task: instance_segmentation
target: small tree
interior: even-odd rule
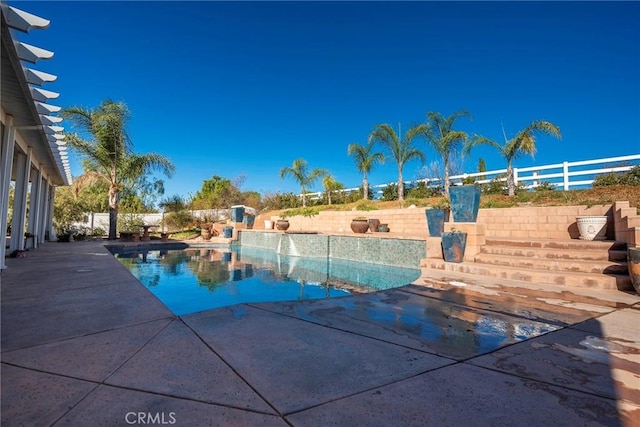
[[[300,185],[303,204],[303,207],[306,207],[306,198],[307,188],[312,186],[318,179],[327,175],[328,173],[326,170],[317,168],[309,171],[306,160],[299,158],[294,161],[291,167],[285,167],[280,170],[280,178],[284,179],[287,175],[291,175]]]
[[[534,155],[536,151],[535,134],[540,133],[561,139],[561,133],[559,127],[548,121],[541,120],[531,122],[527,127],[521,130],[513,138],[508,139],[503,127],[503,134],[505,141],[504,145],[500,145],[497,141],[481,136],[476,135],[464,146],[464,152],[468,153],[472,147],[481,144],[485,144],[490,145],[498,149],[507,162],[507,186],[509,196],[514,196],[516,188],[512,164],[513,160],[523,153]]]
[[[402,139],[389,124],[378,124],[369,136],[369,143],[381,142],[389,150],[391,155],[397,164],[398,172],[398,201],[404,201],[404,186],[403,173],[404,165],[409,161],[413,159],[420,159],[424,164],[425,158],[424,153],[412,145],[413,141],[423,130],[423,125],[419,125],[412,127],[405,133]]]
[[[330,175],[326,175],[323,179],[322,183],[326,193],[327,197],[328,204],[331,205],[332,203],[332,195],[333,191],[339,190],[344,188],[343,184],[339,182],[335,181],[335,179]]]
[[[422,133],[429,143],[442,157],[444,164],[444,187],[445,195],[449,198],[449,187],[450,165],[451,157],[455,149],[460,147],[469,139],[466,132],[453,130],[453,127],[457,119],[464,116],[471,118],[470,113],[465,110],[460,110],[446,118],[440,112],[431,112],[427,113],[427,124],[420,128]]]
[[[367,145],[362,145],[354,143],[349,144],[347,152],[351,156],[353,156],[357,168],[363,175],[363,182],[362,186],[363,190],[363,199],[367,200],[369,196],[369,190],[368,175],[375,164],[384,164],[385,158],[383,154],[378,152],[374,152],[374,145],[371,140]]]

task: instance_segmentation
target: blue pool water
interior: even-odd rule
[[[268,250],[241,246],[242,247],[195,248],[168,250],[129,248],[112,250],[117,259],[130,270],[135,277],[152,292],[175,314],[180,315],[242,303],[283,301],[330,298],[349,295],[353,292],[368,292],[402,286],[411,283],[419,277],[420,270],[386,266],[343,260],[284,256]]]

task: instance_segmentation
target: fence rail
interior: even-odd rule
[[[516,185],[523,182],[525,187],[529,189],[534,188],[545,182],[555,186],[564,191],[568,191],[572,188],[588,186],[592,184],[597,176],[612,173],[626,172],[640,164],[640,154],[571,162],[565,161],[561,163],[520,168],[514,168],[514,177]],[[476,183],[485,184],[494,180],[506,181],[507,168],[489,171],[450,176],[450,183],[454,185],[460,185],[465,178],[476,178]],[[425,178],[425,179],[405,181],[405,186],[413,185],[423,181],[428,187],[438,186],[441,182],[442,178]],[[395,184],[394,182],[370,186],[375,198],[380,197],[387,186]],[[360,187],[354,187],[334,191],[334,193],[350,193],[360,191]],[[324,191],[307,193],[307,197],[313,200],[323,197]],[[603,165],[605,167],[585,169],[580,168],[592,165]],[[584,177],[584,179],[572,180],[571,177]]]

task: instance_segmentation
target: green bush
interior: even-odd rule
[[[91,231],[90,235],[96,237],[100,237],[107,234],[105,230],[104,229],[99,227],[96,227]]]
[[[408,188],[406,192],[406,198],[414,198],[418,199],[434,197],[440,195],[441,191],[440,187],[428,187],[424,181],[421,181],[416,184]]]
[[[399,196],[398,195],[398,188],[397,184],[393,183],[389,184],[384,188],[381,200],[386,201],[391,201],[398,200]]]
[[[356,209],[360,211],[368,211],[377,210],[379,209],[370,202],[366,202],[364,201],[356,205]]]
[[[488,194],[507,194],[506,181],[500,181],[501,176],[493,178],[489,183],[483,185],[482,188],[483,193]]]
[[[540,182],[538,186],[534,187],[533,191],[539,192],[552,191],[556,191],[557,189],[555,185],[549,182],[545,181],[541,182]]]
[[[594,179],[593,186],[597,187],[619,185],[623,185],[640,186],[640,165],[637,165],[627,172],[614,172],[607,174],[598,176]]]
[[[265,195],[264,198],[263,203],[266,209],[271,210],[276,210],[297,208],[302,206],[302,202],[301,198],[297,195],[293,193],[289,192],[290,193],[277,193]]]

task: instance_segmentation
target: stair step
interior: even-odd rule
[[[486,237],[486,245],[490,246],[534,248],[564,249],[579,250],[626,250],[626,243],[618,241],[590,241],[574,239],[555,239],[553,240],[547,239],[513,238],[493,237]]]
[[[627,251],[616,249],[612,250],[596,249],[581,250],[565,249],[549,248],[510,246],[485,245],[480,248],[480,252],[484,254],[490,254],[543,259],[568,259],[596,261],[625,261],[627,257]]]
[[[562,272],[566,274],[576,272],[603,274],[626,274],[628,270],[626,262],[613,262],[588,259],[587,260],[574,258],[569,259],[557,258],[546,258],[530,257],[507,255],[480,253],[475,256],[474,261],[478,263],[495,265],[516,267],[524,269],[544,270]]]
[[[577,272],[567,272],[531,269],[524,269],[520,267],[503,266],[477,263],[451,263],[438,259],[428,259],[421,260],[421,268],[458,272],[475,274],[500,278],[556,285],[581,287],[612,290],[633,290],[632,284],[627,274],[601,274]]]

